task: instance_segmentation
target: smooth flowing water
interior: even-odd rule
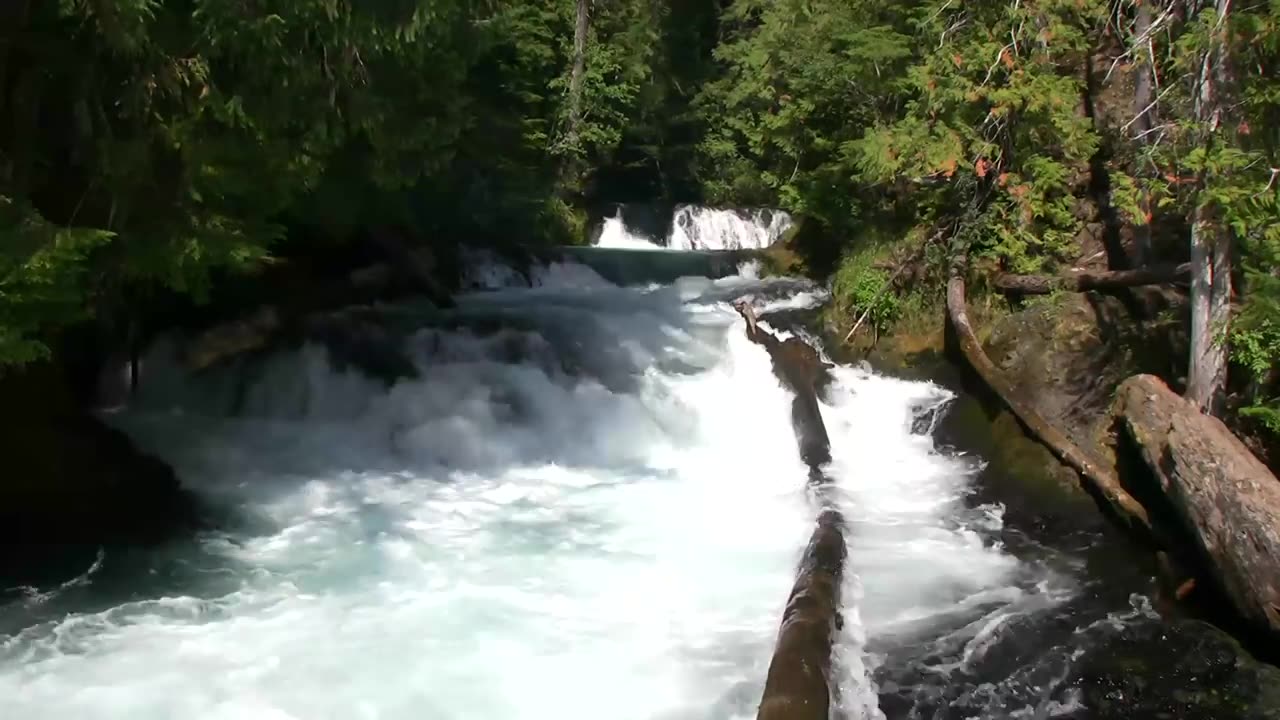
[[[469,293],[454,312],[428,314],[404,342],[422,376],[387,384],[331,367],[324,349],[310,346],[192,378],[181,375],[158,346],[144,362],[140,396],[110,420],[170,462],[219,520],[219,529],[156,551],[101,555],[80,577],[48,587],[12,589],[0,609],[0,717],[20,719],[514,719],[723,720],[754,717],[795,565],[815,519],[790,422],[790,398],[775,379],[766,352],[749,342],[727,301],[749,294],[763,314],[813,307],[825,294],[803,282],[743,276],[634,288],[613,287],[580,265],[536,271],[534,287]],[[844,622],[838,641],[839,718],[1083,716],[1072,672],[1091,630],[1151,616],[1142,602],[1094,597],[1079,558],[1010,537],[1001,505],[977,494],[982,460],[937,444],[935,431],[955,396],[936,384],[887,378],[860,367],[837,367],[822,409],[832,440],[832,468],[850,526]]]

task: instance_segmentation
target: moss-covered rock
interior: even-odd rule
[[[1176,372],[1178,349],[1173,346],[1177,335],[1151,315],[1149,302],[1139,308],[1116,297],[1093,293],[1065,293],[1027,306],[992,323],[984,346],[987,354],[1023,397],[1030,398],[1044,418],[1063,430],[1082,449],[1105,462],[1112,461],[1109,409],[1116,387],[1133,374],[1147,373],[1168,377]]]

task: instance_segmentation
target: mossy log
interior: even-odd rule
[[[1132,529],[1148,539],[1156,538],[1147,510],[1124,489],[1114,471],[1079,447],[1061,430],[1049,422],[1038,412],[1029,398],[1023,397],[987,356],[975,334],[967,313],[965,280],[957,271],[953,271],[947,290],[948,315],[965,359],[992,391],[996,393],[1032,434],[1062,462],[1077,471],[1091,490],[1098,496]]]
[[[1133,270],[1117,271],[1081,271],[1059,276],[1000,274],[994,280],[994,287],[1004,292],[1019,294],[1049,294],[1057,290],[1080,291],[1114,289],[1147,285],[1170,283],[1189,278],[1191,265],[1188,263],[1177,265],[1152,266]]]
[[[1196,542],[1198,552],[1209,576],[1241,617],[1260,632],[1269,633],[1274,641],[1280,641],[1280,482],[1219,419],[1204,414],[1152,375],[1135,375],[1124,382],[1118,390],[1113,412],[1156,478],[1175,515]]]

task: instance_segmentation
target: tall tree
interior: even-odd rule
[[[1218,178],[1211,160],[1216,146],[1233,147],[1231,109],[1232,76],[1229,33],[1232,0],[1216,0],[1202,53],[1194,98],[1194,119],[1203,134],[1202,144],[1206,161],[1200,169],[1197,194],[1190,232],[1192,271],[1191,298],[1191,350],[1186,396],[1201,409],[1216,415],[1222,411],[1227,377],[1227,346],[1225,340],[1229,328],[1232,288],[1231,268],[1232,230],[1224,220],[1218,200],[1210,190]]]
[[[572,65],[568,93],[568,125],[564,140],[568,151],[568,167],[577,165],[581,140],[581,128],[583,120],[583,92],[586,69],[587,46],[590,29],[590,10],[591,0],[576,0]]]
[[[1152,7],[1156,0],[1135,0],[1135,18],[1130,49],[1135,65],[1134,98],[1132,132],[1138,143],[1146,145],[1155,126],[1155,110],[1157,102],[1153,31],[1153,16]],[[1139,201],[1145,220],[1134,227],[1137,265],[1141,265],[1147,262],[1151,253],[1151,232],[1149,223],[1145,217],[1150,215],[1150,201],[1145,196]]]

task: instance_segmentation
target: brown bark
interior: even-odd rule
[[[1048,294],[1057,290],[1078,291],[1109,289],[1176,282],[1190,277],[1191,263],[1176,265],[1147,267],[1134,270],[1112,271],[1084,271],[1058,276],[1001,274],[995,278],[994,286],[1001,291],[1020,294]]]
[[[1078,472],[1088,487],[1095,491],[1117,515],[1133,529],[1149,539],[1155,538],[1147,510],[1125,490],[1114,472],[1075,444],[1067,435],[1047,421],[1034,407],[1030,400],[1021,396],[988,357],[977,338],[967,315],[965,281],[954,269],[947,290],[947,305],[949,317],[965,358],[982,379],[1003,401],[1022,422],[1058,459]]]
[[[818,521],[804,554],[783,615],[758,713],[757,720],[828,720],[835,688],[831,676],[833,638],[842,626],[840,610],[843,568],[847,550],[844,536],[845,520],[826,491],[830,486],[821,469],[830,458],[828,436],[818,407],[817,390],[826,371],[816,350],[796,338],[781,341],[759,325],[750,304],[738,302],[734,306],[746,321],[748,338],[764,347],[771,357],[776,375],[796,395],[793,405],[793,421],[802,458],[810,467],[810,488],[819,508]]]
[[[765,348],[771,358],[775,374],[795,395],[792,406],[792,421],[802,458],[815,472],[830,460],[829,439],[821,415],[817,394],[819,388],[826,383],[826,368],[819,354],[803,340],[792,338],[782,341],[758,326],[754,312],[749,304],[740,301],[733,306],[747,320],[747,337]]]
[[[837,510],[823,510],[805,553],[797,578],[785,610],[757,716],[758,720],[829,720],[832,692],[830,676],[832,639],[840,625],[840,588],[846,549],[843,533],[844,519]]]
[[[1239,615],[1256,628],[1280,641],[1280,482],[1219,419],[1201,414],[1196,406],[1171,391],[1158,377],[1140,374],[1125,381],[1118,390],[1114,412],[1152,470],[1181,524],[1194,537],[1208,577],[1220,588]]]

